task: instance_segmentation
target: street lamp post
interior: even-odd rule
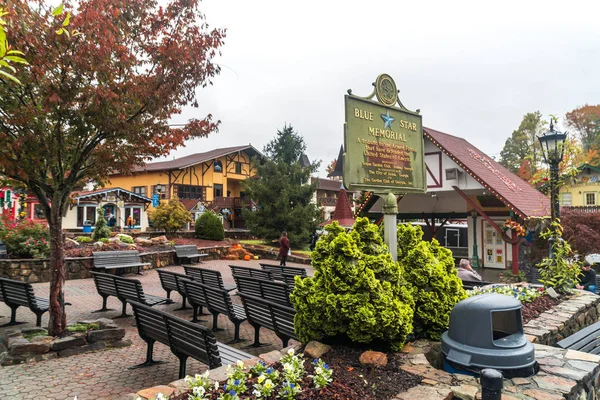
[[[564,144],[568,135],[554,130],[553,120],[551,118],[550,125],[550,129],[545,135],[537,137],[541,145],[545,161],[549,165],[550,177],[550,186],[551,218],[551,222],[553,222],[560,217],[560,206],[558,196],[558,183],[559,163],[562,161],[564,153]],[[550,244],[550,255],[552,258],[552,241]]]
[[[473,247],[472,266],[476,267],[480,267],[479,262],[478,254],[477,237],[477,217],[478,215],[477,211],[473,209],[471,212],[471,214],[473,221]]]

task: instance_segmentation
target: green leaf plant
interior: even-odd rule
[[[540,279],[545,288],[551,287],[560,294],[567,294],[572,292],[578,280],[578,276],[581,274],[580,263],[576,261],[571,261],[575,255],[571,248],[570,244],[562,238],[563,229],[558,219],[551,223],[549,227],[539,235],[545,239],[554,239],[551,243],[553,256],[544,258],[537,266],[542,279]]]

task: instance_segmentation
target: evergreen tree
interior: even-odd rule
[[[538,111],[525,114],[519,126],[506,141],[504,146],[500,154],[501,158],[500,163],[513,172],[517,173],[525,160],[530,160],[528,164],[531,169],[528,174],[533,176],[538,168],[538,164],[542,161],[543,157],[539,141],[537,137],[543,134],[546,128],[547,122],[542,119],[542,114]]]
[[[177,197],[169,199],[168,203],[161,203],[155,208],[151,215],[153,224],[154,227],[160,230],[164,230],[168,234],[172,234],[184,228],[188,222],[192,222],[191,214],[179,200]]]
[[[286,125],[282,130],[278,130],[276,137],[265,146],[264,150],[267,160],[253,160],[255,170],[258,178],[244,181],[244,189],[248,196],[259,204],[255,211],[244,209],[243,214],[246,225],[255,236],[270,240],[278,239],[283,231],[287,231],[292,246],[309,243],[321,213],[313,200],[316,184],[310,184],[310,175],[319,167],[319,162],[314,162],[307,166],[302,167],[300,161],[306,147],[303,137],[290,126]]]

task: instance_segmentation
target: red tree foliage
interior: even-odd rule
[[[210,115],[205,118],[191,121],[179,130],[168,127],[168,120],[185,105],[196,104],[196,88],[208,85],[220,68],[212,62],[222,45],[225,31],[209,28],[198,8],[200,0],[173,0],[161,2],[162,6],[153,0],[83,0],[73,3],[65,2],[65,10],[71,10],[70,34],[57,35],[66,15],[53,16],[49,0],[15,0],[10,2],[11,11],[17,16],[9,20],[8,41],[23,52],[30,65],[20,70],[17,76],[23,85],[18,85],[5,81],[0,82],[1,111],[0,134],[0,174],[24,183],[40,202],[50,227],[51,241],[50,334],[61,335],[66,327],[63,293],[65,273],[62,232],[62,217],[68,207],[72,190],[86,180],[105,181],[109,172],[116,170],[126,172],[152,158],[165,155],[192,137],[205,136],[217,128],[218,122],[213,122]]]
[[[580,254],[585,255],[593,253],[600,253],[600,212],[596,212],[592,213],[575,210],[561,209],[561,224],[564,228],[563,237],[571,244],[572,248]]]

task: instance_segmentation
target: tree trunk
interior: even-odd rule
[[[64,302],[64,293],[63,288],[66,275],[65,271],[62,222],[61,202],[58,201],[51,206],[51,216],[48,221],[50,234],[50,264],[51,272],[49,323],[48,330],[50,336],[62,336],[66,331],[66,318]]]

